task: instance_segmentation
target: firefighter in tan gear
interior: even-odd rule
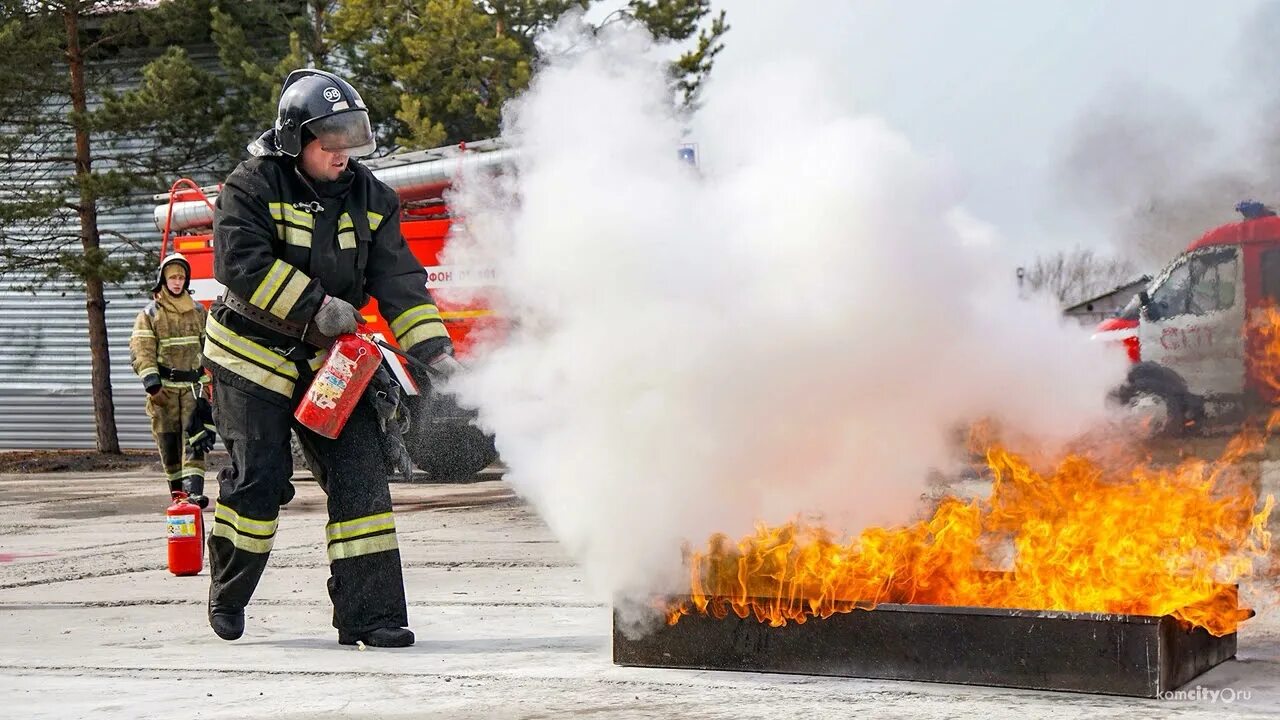
[[[290,430],[295,429],[316,479],[328,497],[327,551],[331,570],[328,586],[339,643],[398,648],[412,644],[388,476],[392,467],[378,403],[367,390],[337,440],[317,436],[294,421],[292,413],[336,336],[355,331],[362,319],[357,309],[374,296],[402,348],[433,370],[418,377],[420,384],[453,372],[452,344],[427,287],[425,272],[401,236],[399,197],[354,158],[369,154],[375,146],[366,108],[357,91],[337,76],[307,68],[290,73],[282,89],[276,125],[248,147],[252,156],[229,175],[217,200],[214,222],[214,275],[228,290],[212,307],[206,328],[205,361],[214,377],[216,424],[233,464],[219,475],[220,490],[209,544],[211,572],[210,625],[221,638],[234,641],[244,632],[244,611],[267,564],[276,533],[280,506],[293,496]]]
[[[171,494],[186,493],[191,501],[207,507],[208,501],[204,494],[205,455],[212,445],[212,438],[204,426],[213,422],[205,397],[207,377],[202,370],[200,354],[206,315],[204,308],[194,301],[189,292],[190,264],[182,255],[175,253],[162,260],[152,292],[153,299],[136,318],[130,341],[132,366],[148,395],[146,407]],[[184,443],[184,430],[189,434]]]

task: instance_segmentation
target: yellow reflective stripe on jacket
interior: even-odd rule
[[[270,203],[271,214],[276,223],[277,236],[287,244],[301,247],[310,248],[312,243],[312,231],[314,227],[314,217],[308,213],[297,209],[286,203]]]
[[[180,336],[159,340],[159,347],[183,346],[188,345],[198,345],[200,342],[200,336]]]
[[[278,222],[289,222],[307,228],[314,228],[314,218],[310,213],[294,208],[291,204],[278,202],[274,202],[269,204],[271,214],[274,220]]]
[[[155,338],[156,336],[153,332],[149,330],[145,330],[135,329],[131,334],[131,338]]]
[[[252,304],[263,309],[267,309],[269,304],[276,294],[293,267],[277,259],[273,263],[267,274],[259,284],[250,298]]]
[[[289,225],[277,224],[277,235],[287,244],[305,248],[310,248],[312,244],[312,235],[311,231],[300,229]]]
[[[329,541],[346,539],[395,528],[393,512],[386,512],[351,520],[331,523],[326,526],[326,534]]]
[[[308,286],[310,278],[301,272],[295,271],[277,297],[270,309],[271,313],[283,319],[287,317]]]
[[[398,543],[397,536],[393,533],[388,534],[336,542],[328,546],[328,554],[330,561],[334,561],[398,549]]]
[[[209,362],[243,378],[254,384],[275,392],[287,398],[292,398],[296,381],[281,377],[262,368],[256,364],[232,354],[218,344],[212,337],[206,343],[203,352],[204,356]]]
[[[367,214],[370,231],[376,231],[384,219],[383,215],[368,210],[366,214]]]
[[[437,306],[433,304],[422,304],[408,309],[396,317],[390,324],[391,331],[398,336],[407,331],[420,322],[427,320],[440,319],[440,315]]]
[[[435,305],[426,304],[414,306],[400,314],[390,323],[390,327],[396,336],[396,340],[405,350],[425,340],[435,337],[449,337],[449,332],[444,327],[444,319]]]
[[[159,373],[158,367],[144,367],[139,370],[137,374],[140,378],[144,378],[149,375],[158,375]]]
[[[349,214],[344,212],[339,218],[337,236],[339,248],[344,250],[355,249],[357,242],[353,222]]]
[[[448,337],[448,332],[442,322],[425,323],[417,326],[403,335],[396,336],[402,349],[407,350],[422,342],[433,338]]]
[[[218,340],[220,344],[226,345],[229,349],[244,355],[246,359],[252,360],[264,368],[292,379],[298,379],[298,372],[296,368],[287,358],[247,338],[238,335],[219,323],[215,318],[210,317],[207,324],[207,336]]]
[[[206,341],[203,352],[207,360],[258,385],[291,398],[298,375],[296,367],[285,357],[231,331],[210,317],[207,324]]]
[[[423,304],[408,309],[395,318],[389,325],[401,347],[406,350],[426,340],[441,337],[448,337],[448,332],[443,323],[444,322],[436,306],[432,304]]]
[[[280,318],[286,318],[310,282],[310,278],[293,266],[277,258],[273,263],[270,269],[249,300],[251,304],[268,311]]]

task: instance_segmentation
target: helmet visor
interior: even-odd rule
[[[354,157],[361,157],[372,153],[377,147],[371,128],[367,111],[361,109],[330,115],[307,122],[305,126],[316,138],[324,150],[331,152],[345,152]]]

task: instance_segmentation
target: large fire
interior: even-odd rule
[[[759,526],[754,534],[735,542],[720,533],[712,537],[706,551],[687,551],[691,599],[665,608],[670,624],[693,612],[723,618],[731,612],[777,626],[888,603],[903,603],[1172,616],[1220,636],[1232,632],[1251,613],[1238,607],[1235,586],[1270,562],[1271,538],[1266,526],[1275,503],[1272,495],[1260,500],[1256,485],[1257,455],[1280,423],[1280,409],[1272,413],[1264,432],[1247,429],[1231,440],[1218,460],[1187,459],[1170,468],[1144,462],[1118,462],[1084,453],[1067,454],[1044,470],[995,442],[985,444],[984,456],[993,487],[988,499],[943,498],[929,518],[900,528],[869,528],[845,543],[825,528],[794,522],[778,527]],[[1245,339],[1248,377],[1260,397],[1273,407],[1280,402],[1280,308],[1268,302],[1253,310]]]
[[[777,626],[888,603],[904,603],[1172,616],[1220,636],[1232,632],[1251,612],[1238,608],[1235,584],[1249,577],[1270,558],[1271,538],[1266,526],[1275,498],[1262,499],[1242,460],[1256,457],[1280,422],[1279,410],[1267,420],[1265,433],[1247,429],[1231,440],[1218,460],[1187,459],[1172,467],[1104,460],[1086,453],[1067,454],[1045,471],[996,443],[985,445],[985,463],[994,483],[988,499],[943,498],[929,519],[898,528],[869,528],[845,543],[824,528],[794,522],[778,527],[762,526],[736,543],[722,533],[712,537],[706,551],[687,551],[691,599],[666,608],[670,624],[687,614],[700,613],[722,618],[730,612]],[[1254,309],[1245,339],[1248,376],[1260,396],[1274,406],[1280,399],[1280,309],[1269,303]]]
[[[1026,460],[998,446],[988,450],[985,459],[995,483],[989,499],[945,498],[930,518],[905,527],[868,529],[844,544],[824,529],[796,523],[759,529],[736,543],[722,535],[713,536],[706,551],[688,553],[692,601],[668,608],[669,623],[695,611],[723,618],[730,612],[777,626],[888,603],[907,603],[1174,616],[1220,635],[1232,632],[1249,613],[1238,608],[1232,584],[1248,575],[1271,547],[1266,522],[1275,500],[1269,496],[1259,510],[1257,494],[1236,470],[1239,457],[1257,449],[1262,437],[1247,434],[1233,440],[1224,456],[1214,463],[1190,459],[1168,470],[1142,465],[1121,476],[1085,455],[1069,455],[1048,472],[1037,472]]]
[[[994,486],[988,499],[943,498],[930,518],[903,527],[871,528],[844,542],[825,528],[794,522],[778,527],[759,526],[754,534],[735,542],[720,533],[712,537],[706,551],[687,551],[691,599],[665,608],[670,624],[687,614],[700,613],[722,618],[731,612],[777,626],[888,603],[904,603],[1173,616],[1218,635],[1230,633],[1251,613],[1238,607],[1235,584],[1251,576],[1271,552],[1271,538],[1266,526],[1275,498],[1261,500],[1241,461],[1257,454],[1280,421],[1280,411],[1268,420],[1265,434],[1247,430],[1233,439],[1218,460],[1187,459],[1173,467],[1158,467],[1148,462],[1118,463],[1083,454],[1067,454],[1046,471],[996,443],[983,453]],[[1249,375],[1263,398],[1273,403],[1280,399],[1280,310],[1271,304],[1254,310],[1252,330],[1247,338]]]

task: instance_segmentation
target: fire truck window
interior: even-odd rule
[[[1236,288],[1237,268],[1236,253],[1233,248],[1221,251],[1194,256],[1188,263],[1191,281],[1188,299],[1187,312],[1194,315],[1202,315],[1228,309],[1234,304]]]
[[[1262,294],[1264,298],[1269,299],[1273,302],[1280,303],[1280,248],[1272,248],[1262,252],[1260,261]]]
[[[1151,292],[1151,302],[1147,309],[1148,318],[1152,320],[1160,320],[1186,313],[1190,288],[1190,273],[1189,262],[1183,262],[1172,270],[1163,282]]]

